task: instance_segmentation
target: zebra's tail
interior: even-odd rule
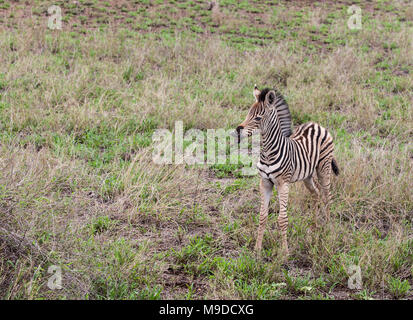
[[[333,156],[331,163],[332,169],[335,175],[338,176],[340,171],[339,170],[337,163],[334,157]]]

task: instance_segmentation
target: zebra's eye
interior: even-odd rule
[[[259,121],[263,118],[260,116],[258,116],[254,118],[254,121]]]

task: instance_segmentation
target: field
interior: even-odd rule
[[[0,1],[0,299],[413,299],[413,5],[411,1],[247,1],[223,0],[211,8],[207,1],[150,0]],[[174,130],[176,121],[183,121],[184,129],[236,128],[244,119],[253,101],[253,86],[277,88],[287,99],[295,126],[312,120],[329,129],[335,140],[335,157],[342,173],[332,181],[331,219],[314,226],[312,216],[317,207],[302,183],[291,184],[288,209],[290,257],[283,262],[277,223],[278,205],[275,189],[260,257],[254,252],[259,210],[259,176],[240,176],[238,164],[192,165],[158,165],[152,162],[152,134],[159,128]],[[62,30],[52,30],[47,27],[49,6],[61,6]],[[350,29],[348,8],[354,3],[361,8],[362,29]],[[353,273],[351,266],[360,266],[362,288],[352,290],[347,284]],[[61,267],[61,288],[51,288],[49,266]]]

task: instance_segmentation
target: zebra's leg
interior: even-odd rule
[[[317,210],[313,210],[313,223],[316,228],[317,226],[317,216],[318,206],[318,202],[320,198],[320,187],[314,178],[314,175],[303,180],[304,184],[308,190],[309,190],[312,195],[313,204],[315,204],[317,208],[315,209]]]
[[[280,206],[280,212],[278,218],[278,225],[281,233],[282,241],[282,246],[285,256],[288,256],[289,252],[288,248],[287,233],[288,224],[287,209],[289,186],[287,182],[281,181],[278,185],[279,200]]]
[[[330,216],[329,207],[331,199],[330,187],[331,183],[330,184],[331,176],[331,166],[332,156],[329,156],[324,159],[323,163],[320,163],[317,169],[317,174],[322,193],[324,205],[324,213],[328,221],[329,221]]]
[[[268,179],[261,178],[260,186],[261,198],[261,203],[258,232],[255,249],[258,253],[261,250],[262,246],[263,235],[265,230],[265,226],[267,221],[268,215],[268,208],[273,188],[273,183]]]
[[[316,181],[315,181],[313,176],[312,176],[303,180],[306,187],[308,189],[315,199],[319,199],[317,198],[320,196],[319,185],[318,187]]]

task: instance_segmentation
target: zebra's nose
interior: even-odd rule
[[[238,126],[236,129],[237,135],[238,140],[237,138],[238,145],[240,143],[241,137],[241,130],[245,128],[242,126]]]

